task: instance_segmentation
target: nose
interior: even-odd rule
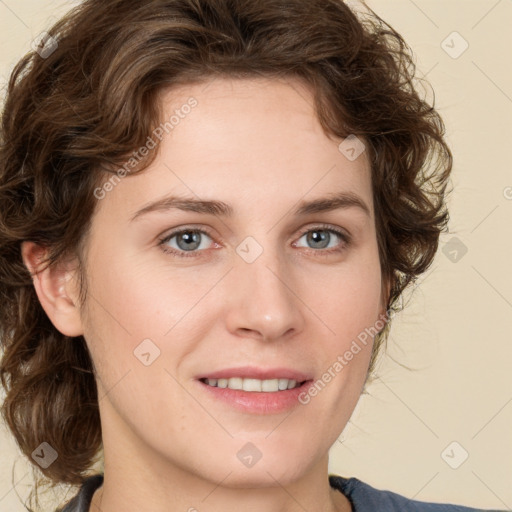
[[[229,331],[240,337],[257,339],[265,341],[275,341],[292,336],[303,330],[305,320],[304,316],[305,302],[304,297],[300,297],[301,291],[297,289],[298,281],[294,276],[293,269],[286,262],[284,256],[280,257],[266,248],[261,255],[254,261],[250,263],[241,257],[235,257],[235,265],[229,276],[230,288],[228,292],[229,296],[226,320]]]

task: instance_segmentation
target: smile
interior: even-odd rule
[[[249,392],[258,392],[273,393],[284,390],[293,389],[302,385],[305,381],[301,382],[291,379],[281,378],[261,380],[260,379],[248,378],[233,377],[228,379],[223,378],[217,379],[213,379],[205,378],[200,380],[211,387],[226,388],[234,390],[241,390]]]

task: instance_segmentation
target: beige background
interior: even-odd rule
[[[476,507],[512,510],[512,280],[509,268],[512,258],[512,176],[509,152],[512,145],[512,0],[369,0],[367,4],[402,34],[415,53],[420,77],[425,74],[435,90],[436,105],[446,121],[448,137],[455,155],[450,232],[444,236],[435,263],[415,291],[406,309],[395,321],[387,352],[379,367],[380,377],[361,399],[347,428],[332,449],[330,472],[356,477],[378,488],[385,488],[415,499],[463,504]],[[77,1],[0,0],[0,78],[3,86],[15,62],[30,48],[31,40]],[[24,510],[16,493],[25,498],[32,482],[30,468],[2,424],[0,429],[0,512],[20,512]],[[448,465],[457,466],[467,451],[468,457],[456,470]],[[457,57],[467,41],[469,47]]]

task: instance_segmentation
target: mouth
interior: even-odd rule
[[[313,382],[313,373],[300,371],[289,367],[280,367],[268,368],[249,366],[240,366],[214,371],[194,376],[196,381],[200,387],[204,396],[223,407],[228,407],[246,413],[261,415],[282,413],[297,407],[300,403],[300,396],[305,393]]]
[[[290,390],[298,388],[304,385],[308,381],[306,380],[298,381],[294,379],[282,378],[267,379],[263,380],[259,379],[244,377],[233,377],[229,378],[204,378],[198,379],[203,383],[211,387],[243,391],[247,392],[268,393],[276,393],[280,391]]]
[[[239,411],[246,414],[265,415],[283,413],[299,406],[301,394],[307,393],[308,389],[314,382],[312,375],[285,368],[268,370],[245,367],[214,372],[208,376],[202,375],[196,376],[196,381],[209,400]]]

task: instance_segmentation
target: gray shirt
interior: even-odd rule
[[[353,512],[473,512],[504,512],[506,511],[478,509],[449,504],[429,503],[410,499],[390,491],[377,489],[356,478],[346,478],[335,475],[329,475],[329,482],[331,486],[344,494],[352,504]],[[88,512],[93,494],[103,484],[103,475],[99,474],[87,478],[82,485],[77,495],[62,509],[55,512]]]

